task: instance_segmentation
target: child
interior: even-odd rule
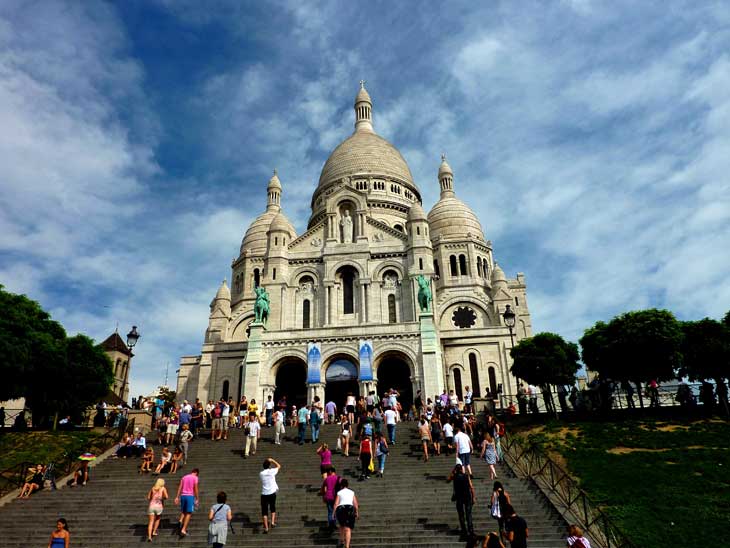
[[[143,455],[142,462],[140,469],[140,474],[146,472],[152,472],[152,468],[154,461],[154,451],[152,447],[147,447]]]
[[[183,451],[179,446],[175,448],[174,453],[172,457],[170,473],[175,474],[183,459]]]

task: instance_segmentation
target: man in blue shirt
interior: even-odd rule
[[[299,445],[303,445],[306,433],[306,430],[309,417],[309,410],[307,406],[302,406],[299,410],[297,415],[298,427],[298,439]]]

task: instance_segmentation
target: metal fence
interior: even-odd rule
[[[594,548],[637,548],[598,506],[594,503],[567,472],[540,449],[516,437],[509,435],[501,440],[505,460],[517,476],[531,480],[543,493],[568,523],[580,525]]]
[[[38,464],[38,462],[23,462],[0,472],[0,497],[23,486],[29,475],[29,468]],[[118,442],[126,432],[134,432],[134,419],[117,428],[108,429],[104,434],[93,438],[90,444],[85,450],[96,454],[104,452]],[[43,464],[53,465],[52,472],[54,477],[62,477],[70,474],[79,465],[78,454],[66,454],[59,461]]]

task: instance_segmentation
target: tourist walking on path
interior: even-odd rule
[[[352,428],[352,423],[348,420],[346,415],[343,414],[341,419],[340,426],[341,431],[340,436],[340,442],[342,454],[345,456],[349,456],[349,441],[351,436]]]
[[[183,455],[183,464],[187,464],[188,453],[189,447],[189,443],[193,438],[194,436],[188,425],[183,425],[181,434],[180,435],[180,441],[179,445],[182,451]]]
[[[332,466],[332,453],[329,448],[327,443],[323,443],[316,451],[320,458],[320,472],[324,480],[327,477],[328,471]]]
[[[222,491],[217,494],[217,504],[212,505],[209,511],[208,517],[209,521],[208,534],[208,544],[216,548],[221,548],[226,544],[229,525],[232,519],[232,511],[230,506],[226,504],[227,496],[225,492]]]
[[[325,405],[326,419],[327,424],[334,424],[337,419],[337,406],[334,401],[331,400]]]
[[[326,472],[320,491],[327,508],[327,520],[330,531],[334,531],[336,524],[334,511],[337,492],[337,486],[339,478],[334,467],[330,466]]]
[[[343,548],[350,548],[351,534],[355,526],[355,522],[359,517],[359,508],[357,498],[354,492],[350,489],[347,479],[340,479],[340,489],[337,493],[335,501],[335,513],[337,521],[340,527],[339,535],[340,543]]]
[[[299,445],[303,445],[305,440],[306,432],[307,425],[309,417],[309,411],[307,406],[302,406],[299,410],[297,414],[298,436],[298,441]]]
[[[448,420],[443,423],[442,429],[444,436],[446,447],[446,455],[450,455],[453,449],[454,437],[454,430],[452,425]]]
[[[190,473],[182,477],[179,484],[175,500],[176,504],[180,503],[180,509],[181,513],[178,521],[180,525],[180,536],[187,536],[187,529],[193,512],[199,501],[199,470],[195,467]]]
[[[385,419],[388,435],[388,440],[390,444],[394,445],[396,441],[396,425],[398,421],[398,414],[391,406],[384,413]]]
[[[63,518],[59,518],[56,523],[56,529],[51,534],[48,548],[69,548],[70,544],[70,535],[67,521]]]
[[[267,428],[273,426],[273,415],[275,406],[271,395],[269,395],[264,405],[265,411],[265,420]]]
[[[579,526],[574,524],[569,527],[569,535],[566,540],[568,548],[591,548],[589,540],[583,536],[583,530]]]
[[[350,423],[354,423],[355,419],[354,417],[356,404],[356,398],[351,392],[347,394],[345,405],[345,408],[347,413],[347,417]]]
[[[495,467],[497,460],[497,453],[494,438],[487,432],[485,432],[481,448],[480,458],[484,458],[485,462],[489,465],[490,473],[490,479],[493,480],[497,478],[497,475]]]
[[[370,473],[369,467],[371,466],[373,459],[371,438],[364,436],[360,443],[359,452],[359,457],[361,465],[361,472],[360,479],[362,480],[369,479]]]
[[[472,517],[472,509],[475,502],[475,494],[473,484],[470,477],[465,473],[463,465],[457,464],[447,478],[447,482],[453,482],[453,495],[452,500],[455,502],[460,526],[462,540],[473,537],[474,533]]]
[[[375,445],[375,454],[377,461],[377,471],[376,475],[382,479],[383,475],[386,458],[389,452],[389,448],[387,442],[385,438],[380,432],[376,432],[374,441]]]
[[[260,432],[261,428],[260,423],[255,413],[250,413],[248,422],[245,427],[244,432],[246,437],[244,453],[244,458],[248,458],[249,454],[256,455],[257,443],[260,436]]]
[[[280,445],[283,438],[285,434],[285,427],[284,423],[285,419],[285,416],[283,411],[279,409],[273,415],[274,419],[274,433],[275,431],[274,443]]]
[[[467,434],[462,431],[462,427],[458,422],[455,427],[456,433],[454,440],[456,447],[458,458],[467,474],[472,475],[472,470],[470,464],[470,457],[473,450],[473,446],[471,440]]]
[[[323,412],[319,397],[315,395],[314,402],[311,406],[310,419],[309,419],[311,430],[311,439],[313,444],[317,443],[319,438],[320,428],[322,421],[322,414]]]
[[[441,446],[442,428],[442,424],[440,420],[437,416],[434,416],[430,419],[431,437],[435,455],[440,455]]]
[[[521,517],[517,515],[513,507],[508,503],[502,513],[505,518],[505,527],[504,536],[510,543],[510,548],[527,548],[527,539],[529,536],[529,531],[526,521]]]
[[[155,483],[148,493],[147,498],[149,502],[148,509],[148,516],[147,541],[151,542],[154,536],[157,536],[161,518],[164,507],[164,502],[168,497],[168,493],[165,487],[165,480],[160,477]]]
[[[267,458],[263,463],[263,469],[259,474],[262,486],[260,506],[261,504],[261,509],[263,528],[263,534],[269,533],[269,522],[268,518],[269,512],[271,517],[270,525],[272,528],[276,527],[276,498],[278,487],[276,480],[276,476],[281,468],[280,464],[272,458]]]
[[[421,417],[418,428],[419,436],[421,440],[422,444],[424,458],[424,462],[428,462],[429,458],[429,445],[432,440],[430,424],[426,421],[425,417]]]
[[[511,502],[510,495],[504,489],[503,485],[499,481],[495,481],[493,485],[493,491],[490,500],[490,513],[492,517],[498,521],[498,526],[499,534],[501,535],[503,531],[505,522],[504,511]]]

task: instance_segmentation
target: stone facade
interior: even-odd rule
[[[110,359],[113,365],[114,378],[109,390],[125,402],[128,402],[129,392],[129,376],[132,354],[131,350],[127,346],[118,333],[116,331],[102,342],[101,346]]]
[[[481,396],[488,390],[515,394],[517,381],[509,374],[510,336],[501,316],[507,304],[516,312],[515,340],[532,334],[523,274],[509,280],[494,260],[492,246],[473,211],[456,197],[453,172],[443,156],[438,175],[442,195],[427,216],[422,207],[420,191],[398,149],[374,132],[372,121],[372,102],[363,85],[355,100],[355,132],[335,149],[325,164],[311,202],[312,211],[306,231],[299,236],[281,209],[283,187],[276,171],[267,186],[267,210],[252,223],[244,236],[238,258],[232,262],[231,287],[224,280],[210,306],[209,324],[200,356],[182,357],[176,386],[179,399],[239,398],[242,393],[261,402],[271,395],[276,400],[286,393],[290,401],[300,404],[316,395],[341,403],[346,393],[398,388],[408,401],[418,389],[430,397],[452,387],[460,394],[467,385]],[[270,314],[265,326],[254,322],[255,286],[264,286],[270,295]],[[422,313],[417,301],[419,274],[432,281],[433,308]]]

